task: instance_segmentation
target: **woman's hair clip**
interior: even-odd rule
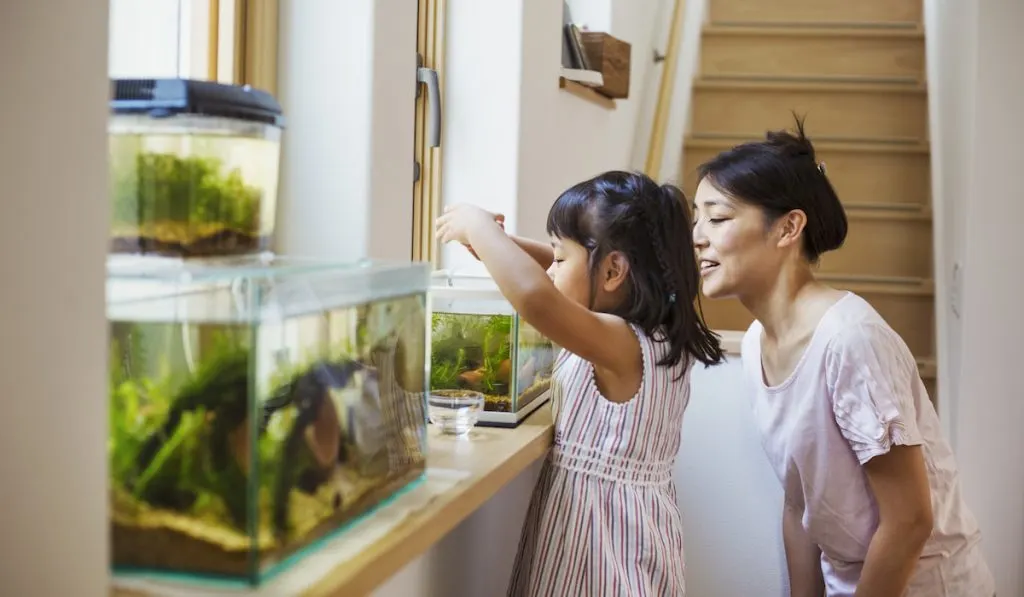
[[[820,162],[817,164],[817,168],[822,175],[826,175],[826,166],[825,162]]]
[[[671,293],[668,298],[670,304],[671,303],[675,303],[676,298],[676,294],[675,293]]]

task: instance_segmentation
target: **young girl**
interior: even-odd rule
[[[683,416],[689,397],[689,373],[695,360],[710,366],[723,358],[717,337],[704,326],[694,307],[698,290],[698,276],[691,244],[691,224],[681,191],[669,185],[661,186],[642,174],[609,172],[571,187],[552,206],[546,223],[552,246],[506,236],[495,215],[469,205],[454,206],[438,220],[439,241],[457,241],[469,246],[488,269],[503,294],[526,321],[563,348],[555,367],[552,396],[556,436],[530,505],[508,595],[684,596],[683,534],[672,477]]]
[[[724,152],[701,167],[695,201],[695,242],[706,297],[736,297],[756,318],[742,342],[742,362],[753,386],[753,407],[766,453],[784,487],[783,531],[792,596],[865,597],[988,597],[994,594],[994,581],[981,555],[979,527],[961,497],[956,464],[908,347],[868,302],[854,294],[830,288],[814,279],[812,266],[824,252],[841,247],[848,229],[844,211],[798,120],[798,134],[770,133],[765,141],[745,144]]]

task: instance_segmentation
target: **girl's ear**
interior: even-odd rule
[[[619,289],[628,280],[630,271],[630,265],[628,260],[625,255],[617,251],[613,251],[604,257],[598,272],[599,278],[598,282],[601,288],[607,292],[613,292]]]

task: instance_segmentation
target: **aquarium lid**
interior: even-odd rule
[[[253,87],[177,78],[160,79],[113,79],[110,107],[114,114],[141,114],[156,118],[161,118],[184,114],[212,116],[264,123],[279,127],[284,127],[284,119],[281,106],[270,93]]]
[[[432,272],[430,294],[435,305],[440,312],[457,312],[479,314],[513,314],[514,310],[503,295],[494,280],[488,275],[470,274],[441,269]]]

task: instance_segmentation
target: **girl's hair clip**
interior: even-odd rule
[[[826,175],[826,166],[825,162],[822,161],[817,164],[817,168],[822,175]]]
[[[676,294],[675,293],[671,293],[668,298],[670,304],[671,303],[675,303],[676,298]]]

